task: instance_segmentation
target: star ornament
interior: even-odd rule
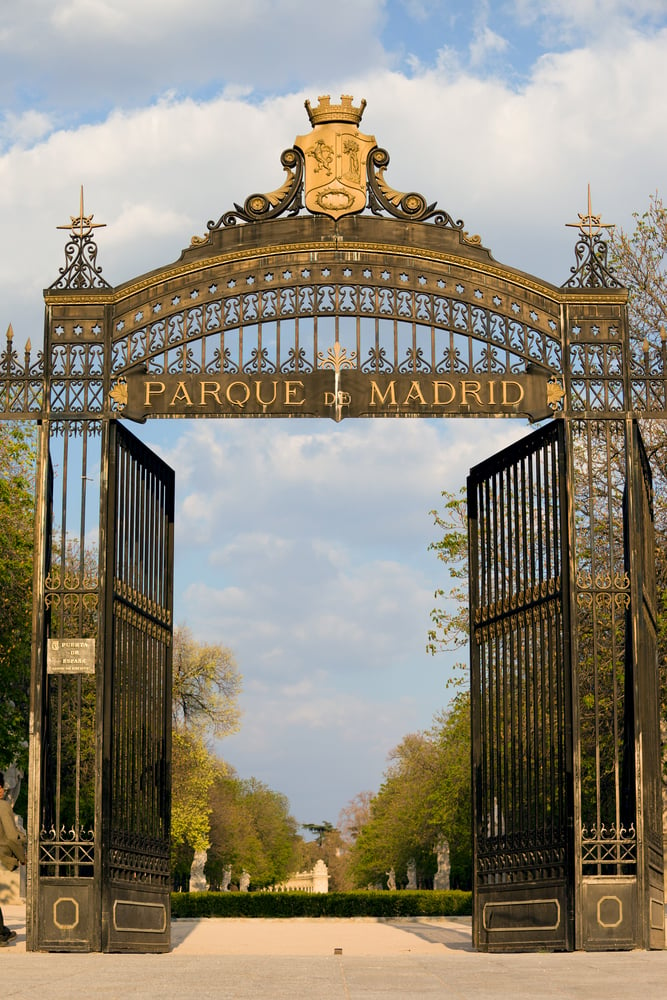
[[[575,223],[567,223],[566,226],[579,229],[582,235],[587,237],[591,241],[602,233],[603,229],[610,230],[616,227],[614,224],[601,223],[601,214],[593,214],[592,209],[590,184],[588,184],[588,214],[578,213],[579,222]]]
[[[84,208],[83,184],[80,190],[80,208],[78,216],[70,216],[71,223],[55,227],[58,229],[67,230],[71,230],[73,236],[77,237],[82,240],[86,237],[89,236],[93,229],[105,227],[106,223],[93,223],[94,214],[85,215]]]

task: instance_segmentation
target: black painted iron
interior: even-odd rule
[[[30,344],[19,358],[10,328],[0,363],[0,418],[40,422],[34,597],[27,946],[34,950],[163,950],[168,947],[169,671],[174,477],[120,423],[153,415],[276,416],[316,414],[339,420],[351,416],[529,416],[556,421],[473,471],[470,484],[475,792],[475,940],[487,949],[662,947],[664,938],[652,550],[650,476],[635,419],[667,419],[667,339],[639,345],[628,336],[626,296],[609,269],[599,216],[580,216],[575,266],[562,288],[496,262],[478,238],[420,194],[394,191],[386,181],[388,154],[356,130],[361,114],[347,99],[308,110],[324,144],[316,149],[313,131],[281,157],[287,180],[271,194],[251,196],[208,226],[173,263],[114,287],[101,275],[92,214],[73,219],[59,276],[46,291],[45,347],[33,360]],[[328,186],[313,187],[313,159],[339,140],[349,169]],[[82,642],[82,663],[95,642],[95,673],[63,671],[62,649],[49,667],[49,642]]]

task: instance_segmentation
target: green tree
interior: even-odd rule
[[[467,645],[469,632],[468,583],[468,553],[467,510],[465,492],[462,488],[459,494],[443,491],[444,506],[441,512],[435,510],[431,511],[436,528],[442,535],[428,547],[444,565],[451,582],[450,589],[439,588],[434,595],[439,604],[430,611],[431,627],[428,633],[427,651],[434,655],[439,652],[459,650]],[[454,666],[455,675],[448,683],[457,686],[465,686],[466,664],[458,662]]]
[[[444,835],[450,844],[452,886],[467,888],[471,883],[470,732],[470,713],[468,693],[460,692],[447,710],[437,714],[429,731],[407,735],[390,755],[390,763],[379,792],[370,802],[370,818],[362,827],[351,849],[351,868],[358,886],[381,881],[390,867],[396,870],[398,884],[405,883],[407,866],[412,858],[416,861],[419,880],[426,881],[433,876],[437,867],[435,847]]]
[[[185,626],[179,626],[174,630],[173,651],[173,720],[175,728],[198,732],[205,736],[220,738],[238,731],[240,718],[238,699],[241,683],[241,679],[231,650],[219,644],[204,644],[195,640],[190,629]]]
[[[209,793],[211,841],[206,870],[211,884],[220,884],[225,868],[231,868],[233,880],[237,883],[244,869],[251,875],[251,888],[262,888],[284,880],[299,867],[299,839],[296,820],[290,815],[288,799],[254,778],[242,779],[224,767],[219,767]]]
[[[32,619],[32,565],[36,447],[35,431],[31,424],[0,422],[0,750],[2,754],[1,767],[14,761],[27,772],[27,750]]]
[[[302,827],[312,833],[316,834],[316,843],[321,847],[325,836],[335,830],[334,826],[328,821],[324,821],[318,824],[312,823],[302,824]]]
[[[629,328],[636,358],[643,358],[650,368],[665,349],[667,318],[667,210],[658,192],[651,196],[646,211],[633,213],[634,227],[629,233],[620,228],[613,231],[610,240],[610,259],[616,276],[629,290]],[[656,542],[655,562],[658,597],[658,652],[661,683],[661,708],[663,739],[663,811],[667,817],[667,423],[647,420],[641,423],[642,434],[652,468],[654,492],[654,507]]]
[[[238,730],[240,714],[238,706],[241,678],[230,650],[222,645],[200,643],[195,640],[190,629],[181,625],[174,630],[173,651],[173,676],[172,795],[172,865],[175,873],[188,871],[194,850],[207,850],[210,845],[210,793],[217,775],[225,766],[213,753],[210,744],[212,738],[218,739]]]

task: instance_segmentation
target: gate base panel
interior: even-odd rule
[[[565,882],[557,883],[543,883],[519,889],[515,884],[504,889],[502,885],[480,888],[477,893],[474,936],[476,948],[481,951],[492,952],[516,952],[542,950],[557,951],[573,950],[568,911],[568,888]]]
[[[93,938],[96,931],[94,880],[81,878],[57,878],[51,879],[41,878],[39,901],[39,920],[36,947],[37,951],[87,952],[99,950],[99,946]]]
[[[168,890],[151,887],[132,887],[123,882],[110,881],[107,889],[105,912],[103,916],[104,952],[146,953],[164,953],[170,951],[170,896]]]
[[[582,945],[585,950],[626,950],[641,947],[637,923],[637,881],[635,877],[605,877],[584,878],[582,885],[582,902],[583,938]]]

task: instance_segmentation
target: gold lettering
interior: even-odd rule
[[[285,380],[285,405],[291,405],[295,406],[304,405],[305,399],[296,400],[294,397],[299,388],[304,389],[304,383],[300,381]]]
[[[426,401],[421,391],[420,385],[418,381],[412,379],[410,388],[404,400],[402,405],[405,406],[413,399],[418,400],[421,404],[426,405]]]
[[[502,380],[503,393],[503,397],[502,401],[503,405],[515,405],[521,402],[525,396],[524,388],[521,384],[515,381],[506,381]],[[518,390],[518,397],[510,400],[508,392],[509,387],[513,387]]]
[[[250,387],[245,382],[239,381],[234,381],[229,384],[226,390],[226,397],[229,403],[242,409],[248,401],[251,393]],[[243,398],[233,398],[231,394],[235,386],[239,386],[244,394]]]
[[[454,401],[455,395],[455,387],[451,382],[445,381],[433,381],[434,401],[434,405],[449,405]],[[446,400],[440,399],[440,387],[448,387],[449,391],[449,399]]]
[[[263,400],[261,396],[261,392],[262,382],[258,380],[255,384],[255,393],[257,401],[259,404],[265,407],[271,405],[276,402],[278,381],[273,379],[273,395],[271,400],[267,401]]]
[[[463,380],[461,383],[461,403],[462,405],[466,404],[468,395],[472,396],[480,407],[483,405],[479,395],[481,387],[479,381],[469,381]]]
[[[495,405],[495,391],[496,381],[492,379],[489,383],[489,405]]]
[[[152,406],[151,396],[154,394],[162,394],[165,390],[166,387],[164,382],[158,381],[145,381],[145,399],[144,406]]]
[[[202,381],[200,385],[200,406],[206,406],[206,397],[210,395],[214,398],[217,404],[221,406],[221,401],[219,396],[220,390],[220,383],[213,381]]]
[[[371,380],[371,395],[370,406],[378,405],[389,405],[396,406],[395,387],[395,381],[393,380],[390,382],[383,396],[380,389],[375,380]],[[389,400],[386,399],[389,395]]]
[[[336,394],[333,392],[328,392],[328,391],[324,393],[324,406],[331,406],[335,405],[336,401]]]
[[[175,392],[169,404],[170,407],[181,401],[185,402],[189,406],[193,406],[192,401],[185,387],[185,383],[183,381],[179,381]]]

